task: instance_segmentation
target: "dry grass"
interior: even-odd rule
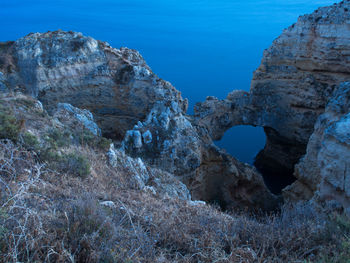
[[[74,150],[83,151],[91,166],[91,173],[85,178],[74,176],[68,172],[64,174],[50,170],[41,163],[33,152],[29,152],[20,146],[14,145],[11,141],[3,140],[0,144],[0,226],[0,262],[348,262],[350,225],[348,220],[339,216],[327,216],[319,213],[309,205],[303,204],[292,207],[284,207],[280,213],[271,215],[250,216],[246,214],[224,213],[213,207],[205,205],[195,205],[183,200],[156,197],[150,194],[129,187],[127,180],[132,176],[126,169],[114,169],[108,166],[105,155],[88,147],[82,148],[77,146]],[[115,207],[104,207],[101,202],[107,200],[114,201]]]

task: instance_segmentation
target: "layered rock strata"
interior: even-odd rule
[[[214,140],[220,139],[226,130],[237,125],[250,125],[264,127],[267,139],[266,145],[263,151],[257,156],[256,165],[267,173],[282,171],[281,177],[285,173],[292,173],[295,165],[305,152],[309,138],[313,131],[318,116],[324,112],[326,104],[336,86],[350,78],[350,1],[343,1],[332,6],[320,8],[310,15],[301,16],[296,23],[285,30],[282,35],[275,40],[270,48],[265,51],[260,67],[254,73],[250,92],[234,91],[223,101],[209,96],[206,101],[196,105],[195,110],[196,123],[206,127]]]
[[[135,50],[125,48],[115,49],[108,44],[82,35],[81,33],[57,31],[43,34],[35,33],[22,38],[14,42],[8,42],[0,44],[0,70],[7,82],[7,86],[14,90],[19,90],[38,98],[50,112],[60,103],[69,103],[76,107],[87,109],[93,113],[97,122],[107,137],[122,139],[126,131],[139,121],[144,119],[156,101],[176,101],[185,113],[187,106],[187,101],[182,99],[180,93],[169,83],[160,79],[153,73],[139,53]]]
[[[332,206],[343,209],[350,215],[350,118],[350,83],[348,82],[340,85],[335,91],[326,108],[325,113],[320,116],[316,122],[314,131],[310,138],[307,148],[307,153],[296,166],[296,175],[298,179],[295,183],[284,190],[284,194],[287,200],[294,201],[302,199],[307,200],[313,199],[315,201],[325,204],[327,207]]]

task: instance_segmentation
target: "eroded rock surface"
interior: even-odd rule
[[[266,187],[260,174],[251,166],[240,162],[214,145],[206,129],[194,124],[190,116],[183,115],[177,104],[173,102],[167,106],[160,103],[154,107],[144,122],[140,122],[131,130],[127,131],[122,147],[130,156],[140,157],[148,163],[176,175],[191,189],[192,198],[216,203],[224,209],[240,208],[272,210],[277,206],[279,199],[270,193]]]
[[[50,111],[56,107],[57,103],[69,103],[76,107],[89,110],[93,113],[97,122],[107,136],[119,139],[124,137],[125,131],[133,127],[139,120],[143,120],[156,101],[176,101],[182,110],[186,111],[187,101],[182,99],[180,93],[169,83],[158,78],[151,70],[137,51],[126,48],[114,49],[109,44],[98,41],[90,37],[85,37],[81,33],[57,31],[41,34],[37,33],[26,36],[14,42],[2,43],[0,47],[0,69],[7,81],[8,87],[14,90],[20,90],[41,100],[46,108]]]
[[[315,129],[311,137],[307,147],[307,153],[296,166],[296,175],[298,179],[294,184],[284,190],[284,194],[286,198],[292,201],[305,199],[308,200],[313,198],[314,200],[332,204],[337,203],[337,207],[341,207],[345,209],[350,216],[350,116],[350,83],[348,82],[340,85],[332,97],[326,108],[325,113],[320,116],[315,125]]]
[[[72,125],[79,125],[88,130],[93,134],[97,136],[101,136],[101,130],[95,122],[92,113],[87,110],[83,110],[75,107],[67,103],[58,103],[57,108],[54,113],[53,116],[59,120],[64,122],[69,123]]]
[[[170,176],[164,176],[164,181],[153,182],[158,189],[172,196],[182,196],[188,198],[185,191],[179,190],[179,194],[169,194],[183,188],[179,183],[164,183],[174,174],[190,188],[193,198],[218,203],[224,208],[254,208],[273,209],[279,200],[270,193],[264,184],[260,174],[252,167],[241,163],[214,145],[206,127],[193,123],[193,117],[185,115],[187,107],[187,100],[182,99],[181,94],[169,83],[158,78],[151,70],[137,51],[125,48],[115,49],[104,43],[74,32],[55,31],[42,34],[31,34],[14,42],[7,42],[0,45],[0,69],[2,73],[0,81],[5,88],[14,91],[22,91],[42,101],[45,108],[60,120],[75,119],[98,135],[98,129],[91,126],[92,116],[87,116],[85,110],[90,111],[105,136],[120,142],[121,148],[109,152],[122,168],[127,161],[133,163],[132,167],[141,166],[134,171],[136,179],[135,183],[141,189],[156,190],[144,183],[150,179],[141,177],[150,173],[143,168],[150,164],[153,169],[159,169]]]
[[[350,1],[347,0],[329,7],[320,8],[310,15],[301,16],[295,24],[286,29],[280,37],[275,40],[270,48],[265,51],[260,67],[254,73],[250,92],[237,91],[233,92],[223,101],[209,96],[206,101],[196,105],[195,110],[196,122],[200,125],[205,126],[214,140],[220,139],[226,130],[236,125],[250,125],[264,127],[267,138],[266,147],[257,157],[256,166],[269,173],[276,171],[293,172],[293,168],[305,151],[309,138],[313,131],[318,116],[324,112],[326,104],[335,87],[350,78]]]

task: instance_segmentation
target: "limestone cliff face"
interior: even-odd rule
[[[77,107],[90,110],[94,115],[97,122],[101,127],[105,135],[120,139],[124,136],[126,131],[140,120],[144,120],[148,111],[152,108],[154,103],[158,101],[174,101],[178,103],[181,110],[186,111],[187,101],[182,99],[180,93],[169,83],[158,78],[151,70],[137,51],[125,48],[115,49],[105,43],[86,37],[79,33],[71,32],[56,31],[43,34],[31,34],[16,41],[0,44],[0,70],[6,80],[7,85],[12,89],[24,91],[41,100],[46,108],[50,111],[56,107],[58,102],[69,103]]]
[[[324,112],[326,104],[336,86],[350,78],[350,1],[347,0],[329,7],[320,8],[310,15],[301,16],[296,23],[285,30],[280,37],[275,40],[270,48],[265,51],[260,67],[255,71],[249,93],[238,91],[233,92],[224,100],[220,100],[210,97],[204,102],[196,105],[195,114],[197,123],[206,127],[213,139],[220,139],[226,130],[236,125],[250,125],[264,127],[267,138],[265,149],[257,156],[257,165],[270,172],[274,170],[284,170],[292,172],[294,166],[305,152],[306,147],[318,116]]]
[[[110,152],[118,160],[127,158],[123,152],[137,160],[141,158],[149,165],[176,176],[186,183],[195,199],[218,202],[223,208],[256,208],[273,209],[279,201],[266,187],[260,174],[252,167],[241,163],[216,147],[213,143],[206,128],[195,123],[192,117],[185,114],[187,107],[187,100],[182,99],[181,94],[169,83],[158,78],[151,70],[137,51],[125,48],[115,49],[104,43],[74,32],[57,31],[43,34],[31,34],[14,42],[0,44],[0,90],[23,91],[40,100],[49,112],[63,120],[74,118],[82,119],[86,125],[98,133],[98,128],[90,126],[92,118],[79,109],[71,110],[71,106],[90,111],[105,136],[113,138],[120,147]]]
[[[123,148],[125,152],[134,157],[142,157],[146,162],[178,176],[191,189],[191,193],[194,199],[198,199],[219,204],[224,209],[241,208],[273,210],[280,200],[270,193],[264,184],[263,179],[256,169],[247,164],[242,163],[214,145],[206,129],[193,123],[192,117],[182,114],[175,102],[167,106],[160,104],[151,111],[144,122],[140,122],[131,130],[127,132],[123,142]]]
[[[313,199],[329,205],[345,209],[350,216],[350,172],[349,168],[350,162],[350,82],[341,84],[336,90],[326,107],[325,113],[320,116],[316,122],[314,131],[310,138],[307,148],[307,153],[296,166],[296,175],[298,179],[295,183],[284,190],[284,194],[286,198],[292,201],[303,199]]]

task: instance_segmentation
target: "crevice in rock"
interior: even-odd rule
[[[254,165],[257,169],[263,176],[264,182],[267,187],[272,193],[277,195],[281,194],[282,190],[289,185],[296,181],[296,179],[293,174],[294,174],[294,169],[287,168],[275,160],[267,157],[262,157],[263,153],[263,149],[257,156]]]
[[[294,167],[295,165],[305,153],[306,149],[306,144],[292,142],[287,138],[282,137],[277,131],[269,127],[263,127],[266,135],[266,144],[263,150],[261,150],[255,158],[254,165],[262,175],[265,183],[269,190],[274,194],[281,194],[282,189],[296,181],[294,175]]]

